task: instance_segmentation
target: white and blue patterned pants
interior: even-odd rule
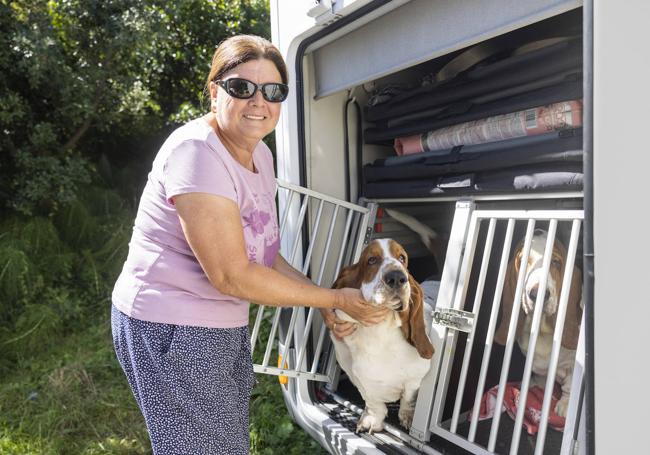
[[[206,328],[148,322],[129,317],[112,306],[112,332],[115,350],[145,421],[155,455],[211,455],[215,454],[244,455],[249,453],[249,432],[248,421],[250,393],[255,381],[251,359],[248,327],[228,328]]]

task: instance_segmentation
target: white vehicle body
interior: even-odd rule
[[[646,346],[650,346],[650,303],[647,272],[649,213],[647,175],[650,164],[646,115],[650,101],[649,5],[643,1],[615,2],[603,0],[393,0],[270,0],[273,40],[287,60],[291,88],[276,133],[278,179],[356,204],[359,198],[356,165],[345,153],[344,108],[351,95],[364,105],[369,91],[386,82],[416,80],[421,63],[559,15],[578,13],[582,19],[584,102],[584,190],[577,193],[543,193],[535,197],[517,194],[495,197],[382,198],[364,201],[377,206],[411,207],[415,212],[429,206],[433,214],[451,210],[454,222],[441,281],[442,295],[452,267],[463,270],[465,245],[454,246],[454,225],[472,217],[476,207],[486,206],[477,216],[515,218],[524,213],[547,220],[549,204],[566,201],[558,223],[582,222],[578,258],[584,270],[584,317],[577,363],[585,389],[571,409],[561,449],[544,453],[650,453],[650,447],[645,432],[650,401],[645,387],[650,371]],[[438,399],[452,383],[431,378],[423,382],[411,432],[395,427],[371,438],[354,434],[331,409],[346,407],[353,421],[358,416],[359,404],[336,393],[337,380],[325,387],[335,393],[323,400],[322,383],[294,374],[283,389],[288,410],[300,425],[332,453],[508,453],[508,449],[498,448],[492,451],[464,442],[446,427],[434,425],[436,415],[443,415]],[[364,144],[360,153],[364,164],[387,155],[387,147]],[[437,345],[435,374],[444,374],[451,364],[441,356],[446,349],[455,350],[456,338],[451,346]],[[449,342],[447,329],[439,328],[439,343]],[[452,303],[461,297],[452,294],[437,297]],[[354,138],[357,132],[351,115],[349,137]],[[353,139],[349,142],[352,157],[358,152]],[[516,212],[503,213],[501,203]],[[290,205],[281,197],[280,208]],[[271,367],[256,370],[273,372]]]

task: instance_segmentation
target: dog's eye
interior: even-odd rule
[[[401,254],[398,259],[399,259],[400,262],[404,263],[406,262],[406,258],[405,255]]]
[[[561,268],[561,261],[558,259],[553,259],[551,262],[551,266],[555,268]]]
[[[373,265],[377,263],[378,259],[378,258],[373,256],[368,259],[368,263],[369,265]]]

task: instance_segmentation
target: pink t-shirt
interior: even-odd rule
[[[155,159],[140,201],[126,262],[113,290],[112,299],[115,306],[124,313],[134,318],[148,321],[173,324],[224,328],[248,325],[248,302],[219,292],[212,286],[186,241],[172,198],[179,194],[197,192],[214,194],[235,201],[239,207],[249,261],[269,266],[273,264],[279,249],[279,236],[275,200],[276,186],[272,154],[261,140],[252,154],[257,173],[253,173],[238,163],[225,148],[211,127],[202,119],[196,119],[175,130],[161,147]]]

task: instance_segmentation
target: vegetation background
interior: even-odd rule
[[[243,32],[270,37],[268,2],[263,0],[0,0],[0,454],[150,454],[144,423],[114,355],[110,334],[110,292],[125,258],[138,199],[156,151],[173,128],[203,112],[202,89],[215,46],[226,37]],[[276,378],[260,376],[251,403],[251,454],[300,454],[322,452],[287,416]]]

